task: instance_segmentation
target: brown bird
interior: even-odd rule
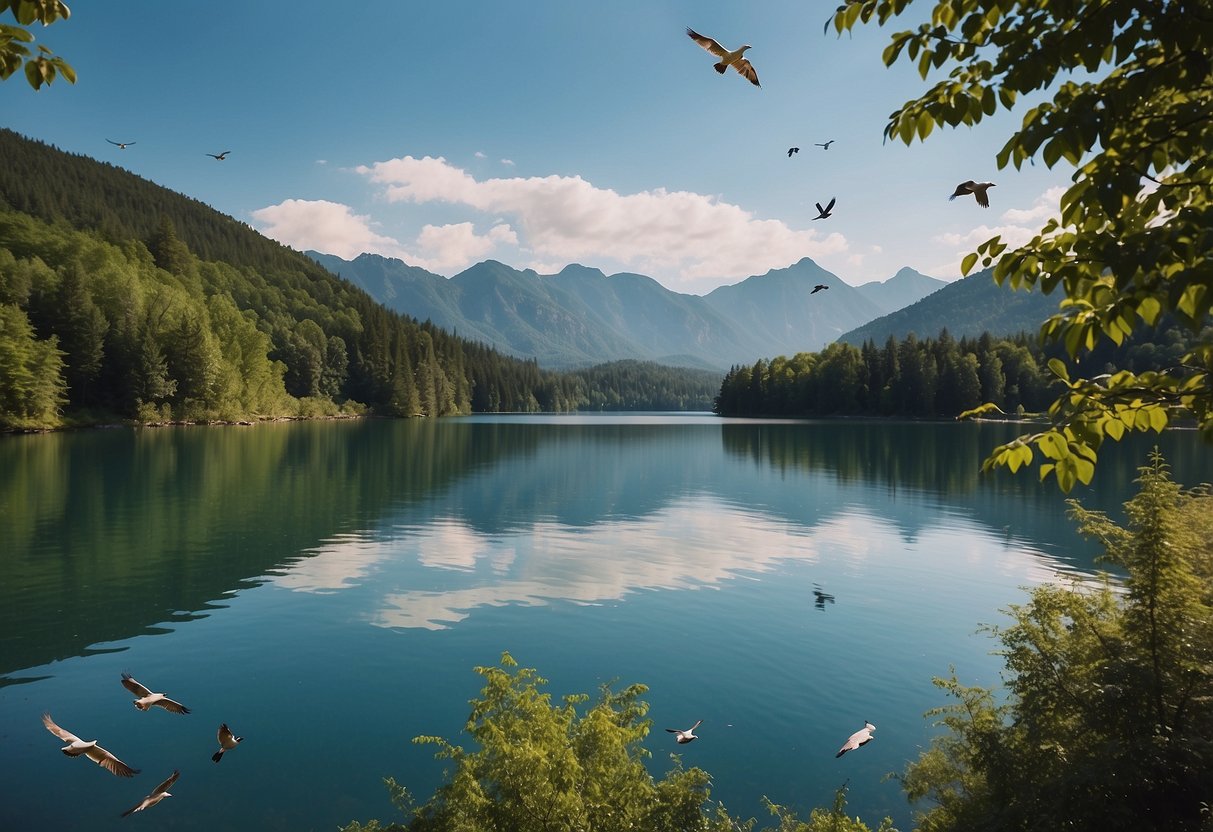
[[[818,284],[811,290],[810,294],[814,294],[820,291],[824,290],[828,290],[830,287],[824,284]]]
[[[174,772],[164,781],[154,789],[152,793],[143,798],[140,803],[122,813],[120,817],[126,817],[133,813],[138,812],[151,807],[161,802],[164,798],[173,796],[167,791],[179,777],[179,771],[174,769]]]
[[[225,160],[226,156],[232,151],[226,150],[219,154],[205,154],[217,160],[221,161]]]
[[[86,742],[57,725],[48,713],[44,713],[42,720],[45,728],[57,737],[68,744],[61,749],[64,754],[71,757],[75,757],[83,755],[116,776],[125,777],[131,777],[140,771],[128,766],[109,752],[97,744],[96,740]]]
[[[187,714],[191,712],[188,708],[169,698],[163,693],[154,693],[131,677],[129,673],[122,673],[122,685],[138,697],[133,703],[136,708],[144,712],[155,706],[159,706],[170,712],[181,714]]]
[[[673,729],[667,728],[666,731],[676,735],[676,743],[683,744],[689,743],[698,738],[693,732],[702,724],[702,720],[699,720],[688,729],[684,730]]]
[[[734,51],[730,51],[722,46],[714,39],[700,34],[687,27],[686,34],[703,48],[721,60],[714,65],[714,69],[722,75],[730,65],[740,74],[754,85],[761,86],[756,72],[749,61],[743,57],[743,53],[752,47],[747,44]]]
[[[217,736],[220,747],[218,751],[212,755],[213,762],[219,763],[225,751],[235,748],[243,739],[243,737],[238,737],[233,734],[226,723],[222,723],[218,729]]]
[[[953,200],[958,196],[973,194],[978,204],[982,207],[989,207],[988,188],[996,186],[994,182],[978,183],[972,180],[968,180],[959,184],[954,192],[948,199]]]
[[[849,751],[854,750],[867,743],[873,739],[872,733],[877,727],[865,720],[865,727],[859,731],[852,734],[837,753],[836,758],[840,757]]]

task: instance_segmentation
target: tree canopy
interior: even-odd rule
[[[996,158],[1000,169],[1041,158],[1049,168],[1063,162],[1076,169],[1053,217],[1029,243],[1013,249],[996,236],[965,258],[964,270],[993,264],[998,282],[1048,292],[1060,287],[1066,295],[1059,312],[1044,323],[1041,334],[1061,342],[1072,359],[1107,338],[1118,344],[1137,329],[1173,320],[1198,331],[1209,318],[1213,295],[1213,144],[1209,139],[1213,113],[1213,4],[1206,0],[936,0],[929,21],[895,34],[882,56],[886,66],[908,57],[924,80],[937,71],[948,71],[920,96],[891,113],[884,136],[909,143],[927,138],[936,126],[974,126],[1001,109],[1012,109],[1021,95],[1042,92],[1053,97],[1029,109]],[[985,465],[1018,467],[1033,462],[1034,448],[1044,456],[1040,477],[1054,476],[1064,491],[1093,477],[1100,442],[1132,430],[1160,430],[1180,416],[1195,418],[1205,435],[1213,438],[1213,340],[1204,338],[1172,368],[1137,373],[1121,370],[1093,378],[1073,377],[1060,359],[1051,368],[1066,386],[1050,407],[1051,426],[997,448]],[[845,0],[827,23],[840,33],[873,19],[881,26],[908,10],[911,0]]]
[[[33,55],[29,46],[35,39],[28,27],[35,22],[47,27],[58,20],[70,18],[70,8],[61,0],[0,0],[0,13],[10,10],[19,25],[0,23],[0,80],[6,80],[23,66],[27,81],[36,90],[62,76],[70,83],[75,83],[76,77],[74,69],[65,61],[43,45],[37,46],[37,54]]]

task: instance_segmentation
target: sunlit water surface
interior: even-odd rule
[[[480,688],[472,667],[496,662],[505,649],[550,680],[552,693],[593,692],[604,681],[649,685],[652,770],[663,773],[676,746],[662,729],[703,721],[698,742],[677,749],[685,762],[713,773],[713,795],[736,814],[761,816],[761,796],[807,811],[848,780],[852,810],[874,824],[886,814],[908,830],[912,811],[887,773],[901,770],[933,736],[923,712],[945,702],[931,680],[954,669],[965,683],[995,685],[1001,667],[992,640],[977,630],[1040,582],[1094,575],[1096,549],[1075,534],[1060,493],[1029,475],[978,475],[981,458],[1015,429],[1006,426],[726,421],[706,415],[630,415],[281,424],[254,427],[98,431],[0,439],[0,829],[108,829],[140,822],[170,830],[330,830],[349,820],[392,816],[381,778],[391,775],[424,799],[441,779],[442,765],[410,738],[433,733],[461,742],[468,701]],[[1105,448],[1095,484],[1076,493],[1088,506],[1117,513],[1150,446],[1141,442]],[[95,739],[143,773],[128,781],[63,755],[39,721],[44,711],[84,739]],[[1208,481],[1210,453],[1192,433],[1156,438],[1183,484]],[[189,716],[136,711],[118,679],[123,670],[192,708]],[[171,799],[132,819],[118,818],[175,768],[182,772]],[[217,766],[209,760],[223,720],[247,740]],[[839,760],[833,753],[867,719],[878,725],[874,742]]]

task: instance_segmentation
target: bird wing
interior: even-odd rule
[[[116,776],[130,777],[139,772],[117,758],[105,749],[98,745],[93,745],[86,753],[89,759]]]
[[[54,722],[49,713],[44,713],[42,720],[45,727],[53,734],[65,742],[72,743],[81,741],[78,737],[62,728]]]
[[[749,60],[742,58],[733,63],[733,67],[744,77],[756,86],[761,86],[757,74]]]
[[[973,193],[978,204],[982,207],[989,207],[988,187],[984,188],[974,188]]]
[[[724,57],[728,54],[728,50],[724,49],[719,43],[712,38],[700,34],[696,32],[688,27],[686,31],[689,37],[710,53],[719,57]]]
[[[187,714],[191,711],[186,707],[172,699],[165,697],[154,704],[161,706],[168,711],[179,714]]]
[[[688,733],[692,732],[698,728],[702,723],[702,719],[696,722],[688,731]]]
[[[819,214],[823,215],[825,214],[825,210],[820,203],[815,203],[815,205],[819,213]]]
[[[152,695],[152,691],[136,681],[128,674],[122,673],[122,685],[138,697],[141,698]]]
[[[155,796],[166,792],[179,777],[179,770],[175,770],[168,778],[155,788],[151,796]]]
[[[234,739],[234,735],[230,730],[226,723],[222,723],[219,728],[217,734],[218,741],[221,747],[227,748],[229,743]]]
[[[951,200],[959,196],[965,195],[973,192],[973,187],[976,183],[972,180],[968,180],[959,184],[956,188],[954,192],[949,198]]]
[[[825,211],[826,213],[830,212],[833,208],[837,199],[832,197],[830,201],[827,205]]]
[[[672,733],[676,734],[680,734],[684,732],[678,729],[673,729],[667,728],[666,731]]]

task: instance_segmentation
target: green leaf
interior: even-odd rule
[[[1068,370],[1064,362],[1057,358],[1050,358],[1047,363],[1051,372],[1063,381],[1068,382],[1070,381]]]

